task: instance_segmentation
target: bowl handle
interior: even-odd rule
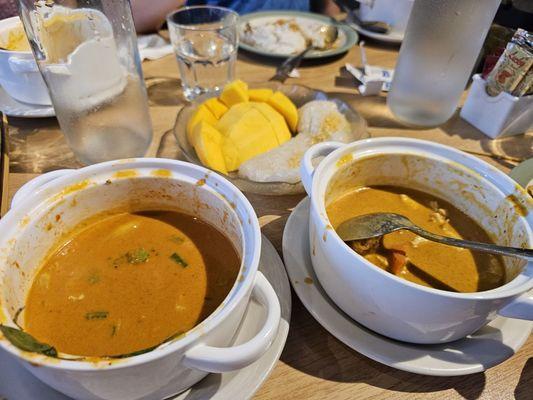
[[[258,271],[252,291],[252,296],[267,307],[267,315],[263,326],[259,332],[251,339],[245,343],[235,346],[223,348],[204,345],[199,345],[192,348],[184,354],[183,363],[187,367],[212,373],[221,373],[240,369],[258,360],[266,351],[270,346],[274,339],[277,333],[281,315],[279,300],[274,290],[262,273]]]
[[[319,143],[309,148],[305,153],[302,159],[300,166],[300,171],[301,179],[307,193],[311,198],[312,188],[312,184],[315,167],[313,164],[313,160],[317,157],[326,156],[344,145],[344,143],[336,142],[322,142],[324,143]]]
[[[533,292],[529,293],[526,293],[516,298],[504,307],[498,311],[499,315],[504,317],[520,319],[529,320],[533,320]]]
[[[22,186],[15,194],[12,199],[11,204],[11,208],[15,208],[22,202],[26,199],[38,193],[45,184],[55,179],[65,175],[73,171],[72,169],[62,169],[49,172],[41,175],[29,181]]]
[[[15,56],[8,57],[8,63],[11,69],[15,73],[22,73],[35,72],[39,72],[37,64],[33,57],[31,58],[19,58]]]

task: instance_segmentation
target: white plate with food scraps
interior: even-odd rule
[[[281,319],[276,338],[267,352],[256,362],[238,371],[220,374],[211,374],[188,390],[176,396],[172,396],[169,400],[198,400],[202,399],[221,400],[250,399],[262,384],[266,380],[276,364],[284,347],[288,334],[291,310],[291,296],[290,285],[282,261],[273,245],[266,237],[262,235],[262,246],[259,270],[263,273],[273,287],[278,296],[281,307]],[[0,350],[0,400],[68,400],[69,398],[46,385],[37,379],[18,363],[7,353]],[[261,304],[252,299],[237,333],[235,344],[243,343],[253,336],[262,325],[265,312]]]
[[[239,46],[243,49],[264,56],[285,58],[296,54],[304,50],[310,42],[319,47],[323,46],[323,39],[318,31],[319,26],[332,25],[332,20],[325,16],[313,13],[283,10],[285,11],[265,11],[247,14],[240,17],[239,34],[240,41]],[[330,57],[344,53],[357,43],[359,34],[351,28],[341,24],[335,24],[338,29],[338,37],[331,48],[324,50],[312,50],[305,55],[304,59],[313,59]]]
[[[0,86],[0,110],[5,114],[10,117],[34,118],[55,117],[55,112],[53,106],[31,104],[19,102],[8,95],[6,91]]]
[[[363,117],[347,103],[324,92],[316,90],[300,85],[287,85],[275,82],[264,82],[260,83],[252,83],[248,85],[250,89],[266,88],[282,92],[299,108],[312,101],[329,101],[335,103],[337,109],[346,119],[349,126],[349,135],[336,135],[312,138],[313,145],[319,141],[332,140],[349,142],[369,137],[366,130],[367,124]],[[299,177],[299,160],[307,148],[298,150],[298,154],[294,155],[295,162],[291,169],[290,173],[284,174],[289,169],[281,163],[283,171],[274,171],[277,176],[287,175],[286,178],[273,181],[266,181],[252,180],[244,177],[237,171],[224,176],[244,192],[266,195],[284,195],[305,193]],[[200,104],[214,95],[202,95],[182,108],[178,114],[173,131],[184,158],[191,163],[205,167],[199,159],[193,147],[189,142],[187,138],[186,128],[189,120]],[[264,153],[257,158],[270,153]],[[302,133],[298,133],[293,139]],[[350,140],[342,140],[343,137]],[[293,179],[296,173],[297,178]]]
[[[309,239],[309,198],[305,198],[292,212],[286,224],[283,236],[283,257],[292,286],[305,307],[322,326],[335,337],[354,350],[376,361],[394,368],[423,375],[444,376],[456,376],[477,373],[501,363],[516,353],[530,336],[533,325],[530,321],[498,317],[477,332],[463,339],[448,343],[431,345],[416,345],[389,339],[362,326],[348,316],[336,306],[324,291],[315,275],[311,261]]]

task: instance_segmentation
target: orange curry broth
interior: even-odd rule
[[[27,296],[25,312],[25,330],[39,340],[55,346],[59,352],[87,356],[113,356],[131,353],[157,345],[169,338],[186,332],[210,315],[221,303],[232,288],[240,268],[240,258],[230,240],[215,228],[199,219],[177,211],[144,211],[140,212],[117,212],[100,215],[83,222],[61,241],[59,245],[47,258],[35,278]]]

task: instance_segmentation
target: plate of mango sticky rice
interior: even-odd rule
[[[272,82],[247,84],[239,79],[226,85],[218,94],[201,96],[180,110],[173,130],[183,157],[188,161],[211,169],[225,176],[243,191],[256,194],[277,195],[304,193],[299,174],[300,160],[307,149],[316,143],[331,141],[347,143],[367,137],[365,120],[348,104],[323,92],[299,85],[288,85]]]

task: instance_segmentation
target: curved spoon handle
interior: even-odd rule
[[[533,260],[533,249],[527,249],[502,246],[484,243],[475,242],[459,239],[447,237],[431,233],[416,226],[405,227],[420,236],[427,239],[447,245],[456,246],[499,255],[519,257],[524,259]]]
[[[308,52],[314,48],[311,44],[306,49],[299,53],[286,59],[281,65],[277,67],[275,75],[270,78],[269,81],[278,81],[282,83],[288,78],[290,73],[293,69],[298,68],[302,61],[304,57]]]

